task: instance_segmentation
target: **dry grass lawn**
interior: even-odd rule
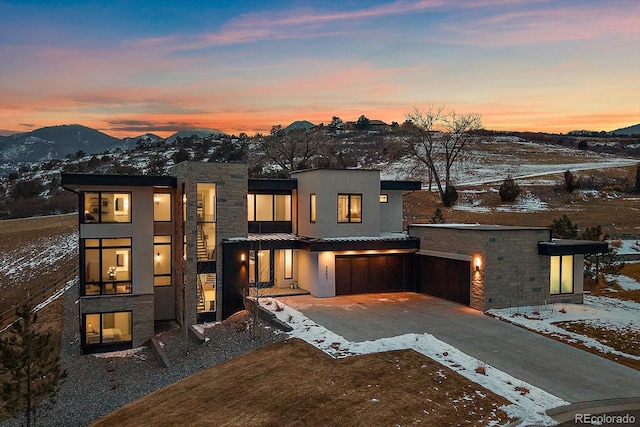
[[[488,190],[499,188],[500,182],[496,184],[468,187],[470,189],[487,191],[476,196],[470,195],[474,200],[482,199],[482,207],[491,209],[487,212],[481,212],[448,208],[444,208],[436,192],[416,191],[406,196],[405,213],[406,223],[428,223],[437,208],[441,209],[447,223],[472,223],[523,226],[539,226],[546,227],[566,213],[581,230],[593,226],[601,225],[605,233],[615,236],[622,234],[638,234],[638,213],[640,209],[640,198],[638,194],[630,194],[610,192],[602,193],[599,197],[578,192],[570,193],[547,186],[540,185],[522,186],[522,190],[530,192],[547,204],[547,209],[533,212],[501,212],[491,208],[504,205],[500,200],[498,193]],[[635,173],[635,167],[630,167],[608,169],[602,172],[611,177],[625,176]],[[562,181],[561,175],[548,175]],[[582,172],[575,175],[587,175]]]
[[[509,402],[423,355],[411,350],[394,351],[339,359],[334,359],[301,340],[290,339],[241,356],[201,372],[142,398],[112,413],[95,423],[94,426],[172,426],[177,425],[258,426],[307,425],[321,426],[402,425],[418,424],[431,426],[460,425],[481,426],[493,421],[501,425],[509,422],[509,418],[499,407]]]
[[[625,263],[620,272],[622,274],[629,277],[634,279],[639,282],[640,282],[640,263]]]

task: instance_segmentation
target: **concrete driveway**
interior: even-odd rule
[[[480,312],[456,303],[422,294],[408,293],[384,293],[322,298],[307,296],[288,297],[279,299],[325,327],[351,341],[358,342],[413,333],[429,333],[460,350],[518,378],[572,403],[612,398],[640,396],[640,372],[622,365],[488,316]]]

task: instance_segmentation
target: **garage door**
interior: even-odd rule
[[[418,291],[424,293],[468,305],[470,304],[470,282],[471,276],[470,265],[470,261],[451,259],[429,256],[419,256],[419,262],[420,274],[418,284]]]
[[[409,282],[410,267],[408,254],[396,254],[391,255],[349,256],[335,256],[336,272],[336,295],[344,295],[366,293],[391,292],[398,292],[405,291]]]

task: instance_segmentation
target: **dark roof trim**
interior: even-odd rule
[[[250,178],[248,181],[248,188],[249,192],[262,191],[290,191],[297,188],[297,179],[266,179]]]
[[[380,190],[401,190],[405,191],[416,190],[421,190],[421,181],[402,181],[380,180]]]
[[[309,250],[313,252],[316,251],[336,251],[359,250],[380,250],[403,249],[419,249],[420,245],[420,239],[416,238],[409,238],[405,239],[373,240],[351,240],[347,239],[343,240],[315,240],[309,241]]]
[[[582,240],[576,240],[558,239],[558,240],[538,242],[538,254],[541,255],[554,256],[582,254],[604,254],[609,252],[609,246],[607,242],[603,242]]]
[[[72,173],[70,174],[62,174],[61,179],[61,186],[68,186],[92,185],[99,186],[159,186],[176,188],[177,184],[177,179],[169,176],[130,175],[108,174],[94,174]]]

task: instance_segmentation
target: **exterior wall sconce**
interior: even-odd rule
[[[481,258],[480,256],[476,256],[474,259],[474,263],[475,271],[480,273],[482,265],[481,262]]]
[[[241,261],[242,265],[245,265],[246,263],[246,256],[243,252],[241,255]]]

